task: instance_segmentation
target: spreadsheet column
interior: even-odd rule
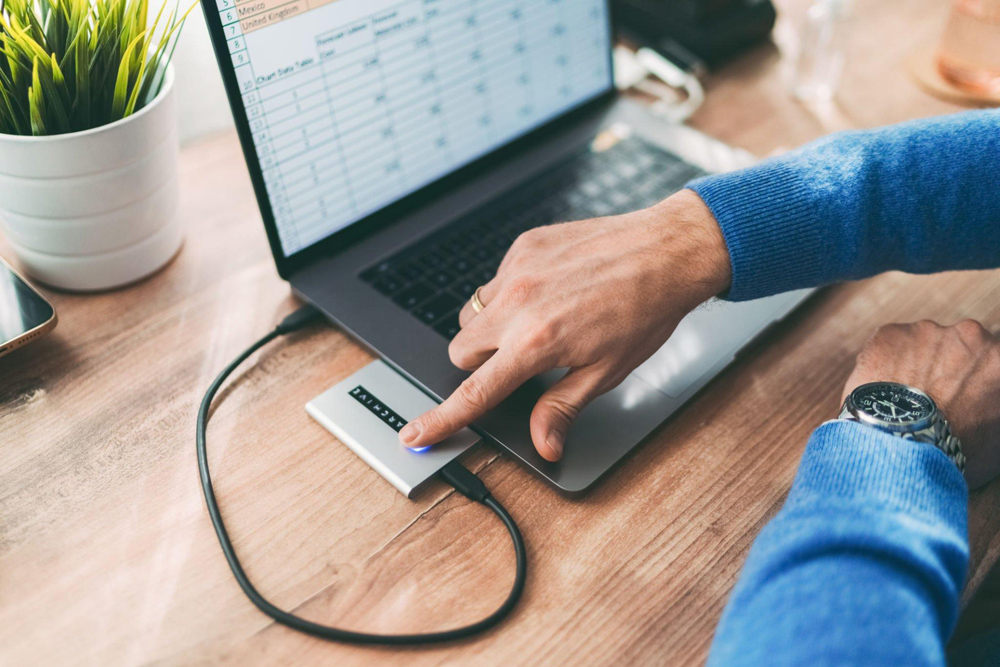
[[[239,8],[234,0],[217,0],[220,15],[250,127],[260,163],[263,177],[267,188],[276,225],[282,237],[288,243],[294,245],[299,243],[296,223],[287,198],[285,194],[266,115],[258,88],[256,78],[250,58],[240,20]]]
[[[319,60],[315,58],[300,61],[295,69],[283,72],[280,77],[260,85],[258,90],[267,119],[277,167],[281,175],[283,191],[297,226],[301,241],[307,244],[334,221],[350,219],[354,212],[347,178],[337,147],[338,136]]]
[[[489,128],[492,123],[485,87],[481,79],[479,37],[474,29],[476,22],[476,3],[472,0],[424,0],[426,32],[434,57],[434,77],[441,107],[441,112],[453,159],[457,162],[462,162],[480,153],[490,142]]]
[[[540,64],[532,81],[532,89],[535,93],[537,105],[541,108],[551,108],[570,98],[565,71],[567,63],[565,56],[565,26],[562,22],[562,8],[563,0],[545,0],[541,2],[525,2],[522,8],[523,20],[526,46],[532,55],[533,61]]]
[[[338,131],[337,153],[342,157],[358,213],[363,214],[371,211],[390,194],[401,191],[404,186],[399,153],[395,142],[393,124],[387,109],[387,97],[381,72],[381,65],[376,45],[373,19],[369,17],[317,36],[323,81],[327,89]]]
[[[566,12],[562,22],[566,27],[568,38],[566,42],[567,68],[567,82],[571,96],[594,90],[605,82],[608,68],[607,55],[609,44],[609,36],[603,12],[603,0],[581,0],[580,5],[589,5],[587,11]]]
[[[375,32],[375,46],[378,55],[380,76],[386,91],[386,110],[392,124],[394,141],[399,152],[404,184],[408,185],[423,181],[445,169],[450,159],[444,132],[440,94],[435,84],[435,64],[425,23],[425,13],[422,0],[411,0],[373,17]]]
[[[533,113],[530,71],[523,57],[526,46],[523,36],[524,15],[518,3],[493,1],[480,2],[477,9],[477,30],[480,35],[490,35],[483,41],[481,62],[484,82],[488,88],[495,133],[504,138],[514,129],[528,120]]]

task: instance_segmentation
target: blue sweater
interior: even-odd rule
[[[954,627],[968,560],[966,482],[951,462],[932,446],[903,440],[851,422],[832,421],[816,430],[808,444],[786,505],[756,539],[718,627],[709,662],[718,665],[944,664],[944,646]],[[837,134],[743,171],[703,178],[688,185],[706,202],[720,224],[731,256],[733,277],[728,299],[743,300],[897,269],[914,273],[1000,267],[1000,111],[979,111],[913,122],[878,130]]]

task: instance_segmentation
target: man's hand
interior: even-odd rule
[[[845,387],[843,399],[860,384],[879,381],[899,382],[922,390],[931,396],[951,425],[953,433],[960,439],[967,460],[966,477],[971,489],[981,486],[1000,474],[1000,341],[976,321],[965,320],[949,327],[943,327],[933,322],[923,321],[911,324],[895,324],[882,327],[871,337],[857,358],[856,366]]]
[[[569,368],[567,374],[540,398],[531,415],[531,435],[539,454],[550,462],[560,459],[567,431],[582,408],[599,395],[613,388],[665,342],[681,319],[700,303],[728,288],[731,264],[722,234],[712,214],[697,195],[687,189],[648,209],[621,216],[555,225],[528,231],[516,240],[493,278],[479,293],[485,309],[477,315],[468,303],[460,314],[461,330],[448,348],[453,364],[474,372],[443,404],[409,423],[400,433],[400,440],[411,449],[434,444],[480,417],[531,377],[555,368]]]

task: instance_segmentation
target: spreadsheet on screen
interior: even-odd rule
[[[282,248],[288,256],[375,212],[610,88],[612,79],[608,57],[610,34],[605,0],[216,0]]]

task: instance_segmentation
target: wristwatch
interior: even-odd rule
[[[934,400],[924,392],[908,385],[891,382],[874,382],[858,386],[846,399],[839,418],[861,423],[902,438],[931,444],[948,456],[963,474],[966,462],[959,439],[952,434],[948,422],[938,410]]]

